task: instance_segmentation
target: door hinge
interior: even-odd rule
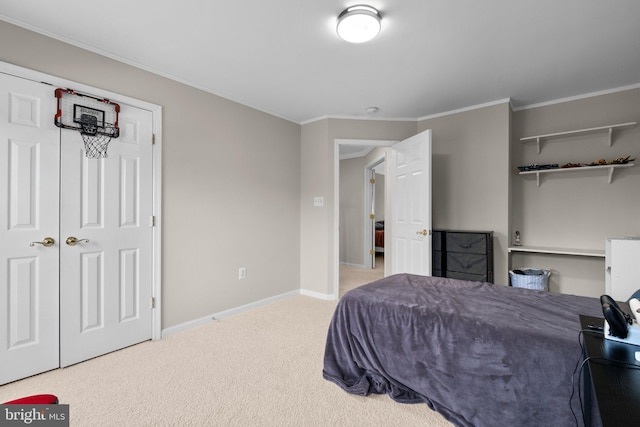
[[[156,141],[155,134],[152,134],[152,145],[155,145]]]
[[[155,227],[156,223],[155,225],[155,217],[153,214],[151,217],[151,227]]]
[[[375,253],[375,251],[374,250],[370,250],[370,255],[374,255]]]
[[[375,219],[375,214],[370,214],[370,219]]]
[[[370,181],[371,184],[374,184],[375,182],[375,178],[371,178]]]
[[[151,300],[151,309],[155,309],[156,307],[156,301],[155,297],[152,297]]]

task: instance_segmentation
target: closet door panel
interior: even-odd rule
[[[0,212],[0,311],[4,313],[0,328],[0,384],[9,382],[55,368],[59,366],[59,292],[59,130],[53,123],[55,107],[50,86],[0,73],[0,195],[2,208]]]
[[[66,366],[149,339],[152,332],[152,193],[152,126],[151,112],[121,104],[120,117],[120,138],[112,139],[107,150],[108,158],[86,158],[82,139],[77,131],[62,129],[61,168],[61,228],[64,240],[70,237],[78,238],[78,243],[71,245],[64,243],[61,248],[61,366]]]

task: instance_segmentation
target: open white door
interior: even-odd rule
[[[50,86],[0,73],[0,200],[0,314],[0,385],[59,367],[58,291],[59,271],[59,223],[58,219],[59,189],[59,130],[53,123],[55,107]]]
[[[392,243],[391,260],[392,274],[401,273],[407,273],[425,275],[431,275],[431,129],[393,145],[393,152],[391,169],[392,175],[392,208],[391,229]]]
[[[107,159],[86,159],[82,138],[77,131],[63,129],[61,141],[61,216],[60,323],[61,327],[60,362],[63,367],[149,339],[152,335],[152,195],[152,112],[126,105],[120,105],[120,137],[110,141]],[[66,243],[71,236],[79,239],[78,243]]]

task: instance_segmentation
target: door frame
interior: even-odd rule
[[[372,206],[375,202],[375,194],[371,194],[376,190],[378,184],[369,182],[372,176],[375,178],[375,170],[379,165],[384,163],[385,171],[387,168],[387,152],[375,157],[372,161],[365,166],[364,173],[364,186],[365,190],[364,199],[364,239],[364,249],[365,268],[374,268],[374,264],[375,252],[372,257],[369,250],[375,250],[375,244],[372,231],[372,224],[369,216]],[[387,204],[385,199],[384,213],[386,219],[387,213]],[[373,224],[377,219],[377,212],[373,212],[376,217]],[[387,190],[385,187],[384,192],[386,197]],[[385,238],[386,241],[386,233]]]
[[[395,140],[380,140],[358,139],[346,139],[336,138],[334,141],[334,159],[333,163],[334,169],[333,185],[334,183],[333,218],[333,250],[334,258],[332,262],[333,266],[332,288],[331,299],[337,300],[339,297],[339,277],[340,255],[339,246],[340,248],[339,219],[340,197],[339,189],[340,185],[340,145],[355,145],[379,147],[391,147],[399,141]],[[387,192],[386,197],[391,197]],[[388,167],[388,161],[386,166]]]
[[[161,256],[162,232],[162,106],[79,83],[0,61],[0,72],[22,78],[52,85],[52,102],[54,102],[53,88],[58,87],[69,88],[96,96],[150,111],[152,115],[152,130],[154,137],[152,166],[153,204],[154,226],[152,232],[153,237],[152,286],[152,296],[155,300],[152,315],[152,340],[159,340],[162,336],[161,321],[162,305],[161,284],[162,260]]]

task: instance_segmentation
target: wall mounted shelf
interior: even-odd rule
[[[608,131],[608,145],[612,147],[612,139],[613,131],[616,129],[632,128],[638,123],[634,122],[630,122],[628,123],[616,124],[597,127],[574,130],[526,137],[520,139],[523,143],[535,141],[537,144],[537,151],[539,155],[541,151],[541,142],[544,140],[582,134],[594,133]]]
[[[600,170],[604,169],[608,170],[608,183],[611,184],[614,170],[618,168],[626,168],[635,166],[633,163],[626,163],[624,164],[613,164],[598,166],[587,166],[568,168],[562,168],[546,169],[533,171],[529,171],[519,172],[520,175],[526,175],[535,174],[537,181],[537,186],[540,187],[540,174],[553,173],[559,173],[576,172],[592,170]]]
[[[511,246],[507,248],[509,252],[516,252],[539,253],[546,254],[567,255],[580,256],[605,258],[605,250],[587,249],[559,248],[553,247],[529,246]]]

